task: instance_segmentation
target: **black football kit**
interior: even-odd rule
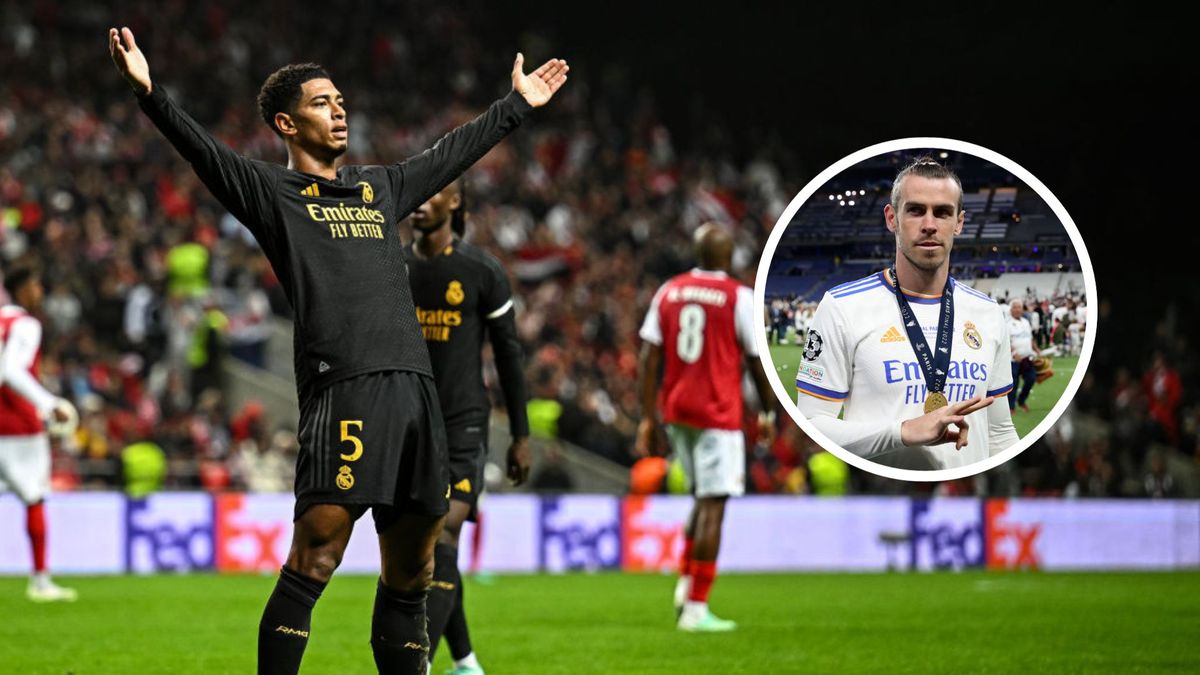
[[[492,345],[500,384],[509,412],[510,431],[514,438],[528,436],[529,428],[525,405],[526,394],[521,347],[516,334],[513,302],[507,275],[497,260],[485,251],[456,238],[443,251],[429,258],[421,257],[410,249],[406,251],[409,267],[409,276],[416,313],[430,356],[448,439],[452,498],[472,505],[472,516],[482,486],[482,475],[485,462],[490,403],[484,382],[481,352],[486,335]]]
[[[295,315],[295,373],[300,407],[301,447],[296,479],[297,517],[312,503],[387,504],[420,513],[439,514],[447,510],[448,481],[442,423],[430,379],[433,373],[410,292],[402,244],[392,231],[393,225],[447,185],[519,125],[531,106],[514,92],[492,104],[484,114],[444,136],[430,150],[393,165],[339,167],[335,181],[293,170],[277,164],[244,158],[213,137],[157,87],[138,99],[141,107],[223,206],[253,233],[285,290]],[[414,453],[433,453],[427,457],[409,457]]]

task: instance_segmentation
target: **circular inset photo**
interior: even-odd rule
[[[865,471],[901,480],[942,481],[970,476],[1010,460],[1046,432],[1066,408],[1082,380],[1094,345],[1097,310],[1095,279],[1082,237],[1065,209],[1046,186],[1012,160],[980,146],[945,138],[910,138],[874,145],[840,160],[812,180],[788,206],[769,237],[758,270],[754,296],[764,311],[764,329],[757,337],[764,362],[778,397],[801,428],[825,449]]]

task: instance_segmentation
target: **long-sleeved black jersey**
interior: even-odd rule
[[[186,160],[217,199],[254,234],[285,290],[295,314],[295,373],[301,405],[315,393],[337,380],[382,370],[403,370],[432,375],[409,289],[402,244],[392,230],[394,224],[448,184],[518,126],[531,107],[516,91],[497,101],[483,115],[445,135],[429,150],[399,163],[385,166],[343,166],[334,181],[241,156],[213,137],[180,108],[156,85],[149,94],[138,97],[141,108]]]
[[[431,358],[450,447],[473,447],[485,438],[490,407],[483,380],[481,354],[485,330],[492,345],[501,386],[509,413],[510,431],[514,437],[528,436],[529,430],[525,406],[526,396],[521,348],[516,334],[513,304],[508,278],[499,262],[489,253],[456,238],[441,254],[427,259],[407,250],[410,280],[418,318]]]

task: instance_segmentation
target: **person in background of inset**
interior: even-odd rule
[[[1025,412],[1030,412],[1027,401],[1037,377],[1034,361],[1041,351],[1034,342],[1032,325],[1025,316],[1023,302],[1018,299],[1010,301],[1010,318],[1008,326],[1012,356],[1012,363],[1011,367],[1013,386],[1007,395],[1010,413],[1015,411],[1018,406]],[[1018,379],[1022,383],[1018,392]]]
[[[770,309],[771,315],[772,332],[774,337],[773,343],[779,345],[788,344],[789,307],[787,301],[782,298],[778,298],[772,301]]]

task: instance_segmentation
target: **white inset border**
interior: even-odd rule
[[[754,290],[756,307],[765,307],[766,284],[770,266],[780,239],[802,205],[827,182],[843,171],[868,158],[896,151],[916,149],[945,149],[976,156],[1006,169],[1034,190],[1050,207],[1065,228],[1081,264],[1085,282],[1087,326],[1079,362],[1063,394],[1045,418],[1030,432],[1011,447],[983,461],[952,469],[924,470],[901,469],[882,465],[851,453],[835,444],[815,427],[799,410],[792,395],[787,391],[770,354],[770,345],[765,330],[757,330],[756,335],[760,356],[769,372],[777,373],[773,385],[777,397],[802,430],[822,447],[849,464],[868,472],[896,480],[938,482],[964,478],[993,468],[1013,458],[1043,436],[1065,411],[1083,380],[1094,348],[1098,318],[1098,301],[1094,271],[1082,236],[1064,206],[1042,182],[1014,161],[987,148],[959,140],[934,137],[913,137],[884,142],[864,148],[839,160],[812,179],[787,206],[769,236],[760,259]]]

